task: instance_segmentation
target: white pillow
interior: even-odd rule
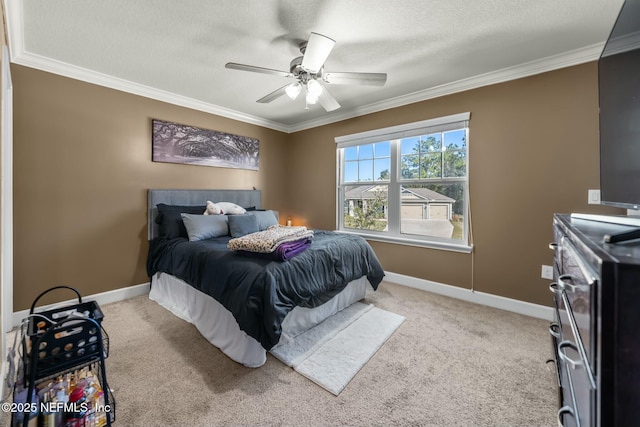
[[[222,211],[220,207],[219,207],[214,203],[210,201],[206,201],[206,208],[203,214],[204,215],[221,215]]]
[[[246,213],[246,210],[240,206],[234,203],[228,202],[219,202],[215,204],[218,208],[220,208],[223,214],[233,215]]]
[[[232,215],[239,214],[243,214],[247,211],[245,209],[234,203],[228,202],[224,202],[214,203],[210,201],[207,201],[205,211],[202,215],[222,215],[227,214]]]

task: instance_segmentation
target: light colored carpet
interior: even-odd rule
[[[157,426],[523,426],[556,426],[557,393],[553,371],[545,363],[551,352],[547,321],[532,318],[384,282],[376,292],[369,292],[363,302],[403,316],[407,319],[353,379],[339,397],[327,392],[268,354],[266,365],[256,369],[247,368],[232,361],[206,341],[192,325],[183,321],[144,296],[102,306],[105,316],[103,323],[109,334],[111,351],[107,363],[107,375],[117,402],[116,427]]]
[[[376,352],[388,339],[404,321],[405,317],[365,304],[356,302],[308,331],[283,342],[270,351],[274,356],[307,378],[334,394],[338,395]]]

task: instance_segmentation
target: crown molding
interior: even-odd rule
[[[531,76],[596,60],[600,57],[604,43],[598,43],[583,48],[514,66],[464,79],[389,99],[384,101],[362,106],[344,113],[332,114],[319,119],[311,120],[290,126],[290,132],[295,132],[381,111],[469,90]]]
[[[216,105],[151,87],[72,65],[38,55],[26,52],[12,59],[14,63],[93,84],[156,100],[240,121],[288,133],[290,129],[285,125]]]
[[[176,105],[287,133],[292,133],[402,106],[481,87],[513,80],[584,63],[598,59],[605,43],[599,43],[564,53],[441,85],[352,109],[329,114],[320,118],[289,125],[255,116],[220,106],[100,73],[25,51],[23,25],[23,0],[6,0],[7,21],[11,58],[11,62],[67,77]]]
[[[23,0],[6,0],[7,18],[11,62],[17,64],[56,74],[66,77],[110,88],[156,100],[212,114],[284,132],[290,133],[289,127],[283,124],[216,105],[115,77],[52,59],[26,51],[24,43],[23,12]]]

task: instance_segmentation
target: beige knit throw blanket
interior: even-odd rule
[[[262,253],[269,253],[274,251],[283,243],[313,238],[313,231],[308,229],[304,226],[288,226],[274,225],[263,231],[252,233],[236,238],[231,239],[228,243],[228,249],[233,250],[241,250]]]

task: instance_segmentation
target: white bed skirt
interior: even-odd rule
[[[180,279],[165,273],[156,273],[152,278],[149,297],[181,319],[193,324],[205,338],[233,360],[248,367],[261,367],[266,361],[266,351],[259,342],[242,331],[230,311],[212,297],[199,291]],[[282,324],[282,339],[289,339],[314,326],[335,313],[364,298],[369,283],[365,276],[349,283],[345,289],[323,305],[313,308],[296,307],[287,315]]]

